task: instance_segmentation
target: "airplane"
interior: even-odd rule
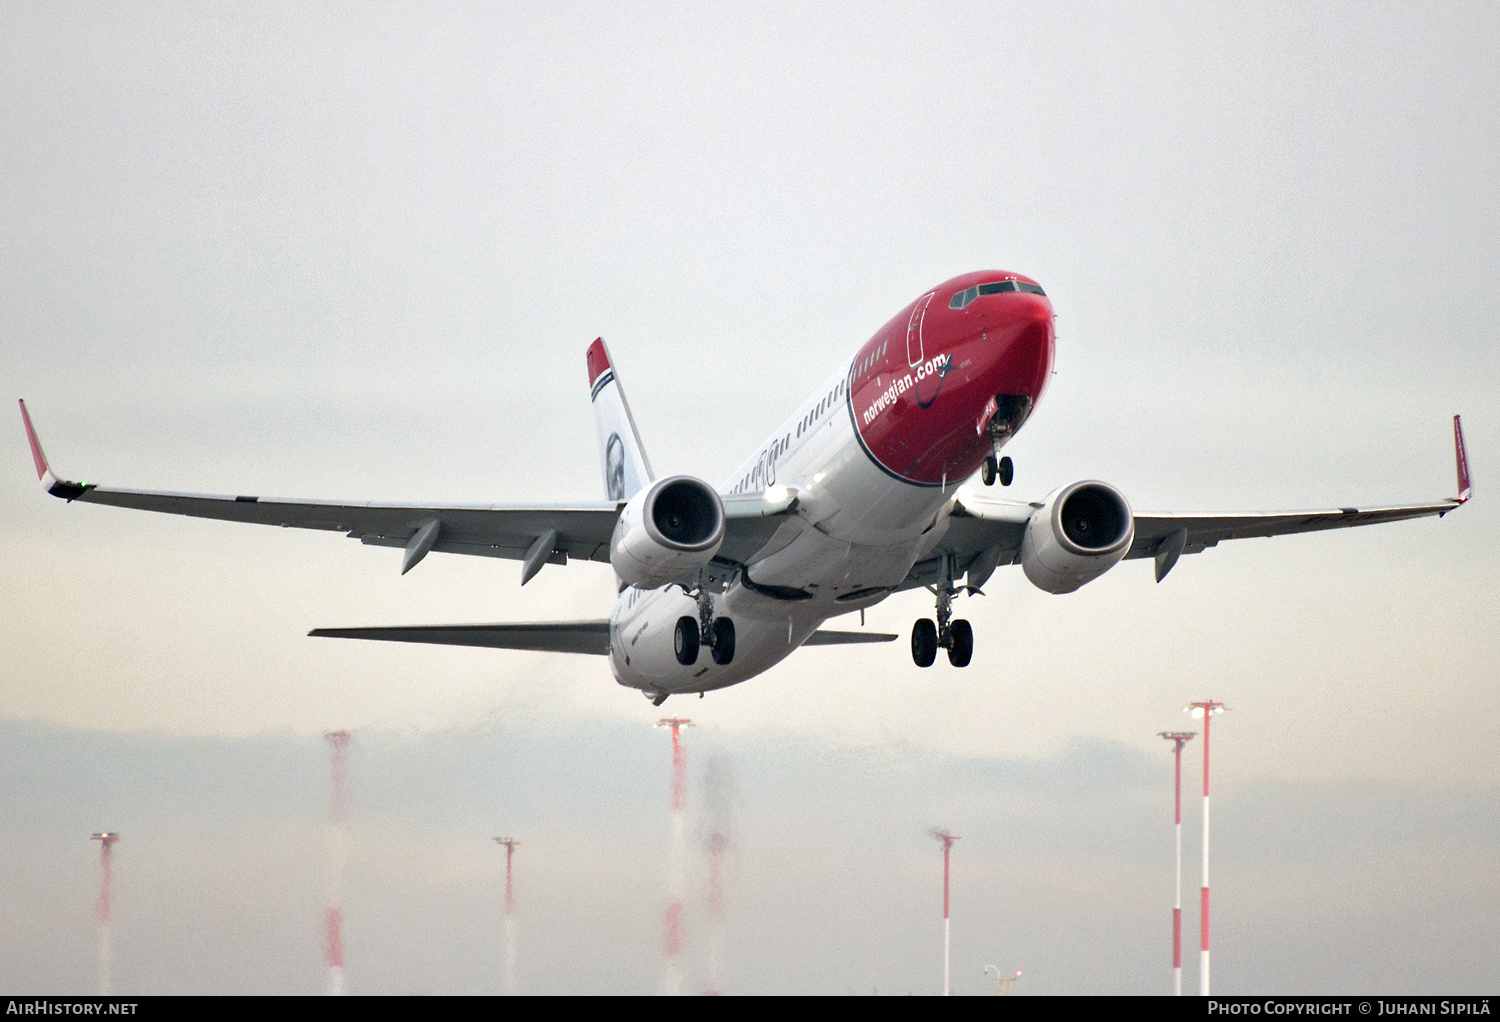
[[[602,655],[620,685],[640,690],[658,706],[671,694],[704,694],[760,675],[802,646],[890,642],[898,635],[822,628],[829,619],[873,607],[894,593],[925,587],[935,598],[935,615],[915,621],[909,643],[915,665],[930,668],[941,648],[955,668],[970,664],[974,630],[953,612],[957,596],[977,594],[1000,565],[1019,565],[1030,582],[1050,594],[1071,593],[1126,559],[1153,558],[1159,584],[1184,554],[1195,554],[1224,541],[1361,526],[1448,513],[1472,495],[1459,415],[1453,423],[1459,496],[1423,504],[1266,513],[1190,514],[1135,512],[1120,489],[1099,480],[1082,480],[1057,487],[1039,501],[995,499],[961,488],[977,472],[985,486],[1012,484],[1015,466],[1001,451],[1030,418],[1052,375],[1056,340],[1052,302],[1034,279],[1012,272],[982,271],[961,275],[923,293],[885,324],[790,415],[719,488],[690,475],[655,475],[604,340],[588,345],[585,359],[602,460],[605,501],[591,503],[457,506],[325,502],[114,489],[54,476],[23,401],[19,402],[38,477],[47,492],[63,499],[231,521],[343,532],[367,545],[402,548],[402,575],[434,551],[520,560],[523,586],[546,565],[586,559],[612,565],[618,597],[608,620],[313,629],[309,635]]]

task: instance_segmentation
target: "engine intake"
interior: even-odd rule
[[[1098,481],[1080,481],[1053,491],[1029,520],[1021,547],[1021,562],[1027,578],[1040,589],[1055,594],[1071,592],[1108,571],[1126,555],[1134,539],[1134,516],[1124,496],[1112,486]]]
[[[725,529],[725,517],[721,500],[710,485],[692,476],[674,476],[658,481],[632,498],[619,518],[611,542],[610,560],[622,582],[642,588],[656,588],[670,583],[711,561],[722,543]]]

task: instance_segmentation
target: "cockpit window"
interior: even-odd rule
[[[980,296],[1005,292],[1017,292],[1032,293],[1045,296],[1045,292],[1040,286],[1023,281],[1015,280],[1003,281],[983,284],[978,286],[978,293]]]
[[[978,287],[970,287],[968,289],[955,293],[950,300],[949,307],[953,309],[961,309],[965,307],[977,298],[978,292]]]
[[[962,309],[981,296],[1010,292],[1023,292],[1045,296],[1045,292],[1039,285],[1012,279],[976,285],[954,294],[950,300],[949,307],[953,309]]]

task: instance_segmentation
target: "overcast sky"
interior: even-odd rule
[[[1349,532],[1233,543],[1184,559],[1161,586],[1135,561],[1065,598],[1040,593],[1012,568],[961,607],[977,633],[972,667],[915,669],[904,646],[803,651],[756,680],[683,707],[738,770],[758,839],[744,843],[738,990],[936,990],[923,942],[870,951],[871,919],[921,919],[926,902],[890,903],[888,871],[931,867],[926,827],[977,828],[962,851],[989,866],[994,945],[1052,970],[1041,990],[1157,990],[1171,864],[1167,830],[1139,830],[1121,878],[1068,849],[1115,833],[1087,777],[1169,811],[1170,754],[1155,732],[1185,724],[1184,702],[1214,696],[1233,708],[1214,735],[1223,885],[1240,884],[1241,917],[1226,909],[1222,982],[1240,989],[1307,989],[1496,987],[1500,733],[1496,483],[1500,395],[1500,16],[1492,5],[1053,6],[865,5],[0,6],[0,378],[29,405],[58,474],[123,486],[322,498],[496,502],[596,499],[602,491],[582,354],[595,335],[608,339],[655,468],[721,480],[837,363],[922,290],[966,270],[1003,267],[1041,280],[1058,310],[1058,375],[1010,452],[1022,499],[1086,476],[1111,481],[1141,510],[1275,509],[1430,500],[1454,494],[1450,416],[1464,413],[1477,499],[1455,515]],[[12,877],[49,876],[26,893],[32,920],[57,919],[93,878],[87,832],[130,820],[136,905],[199,907],[146,881],[178,875],[228,893],[190,948],[163,913],[121,922],[121,981],[137,989],[316,989],[319,873],[268,866],[320,854],[320,730],[359,728],[368,753],[364,791],[413,849],[482,848],[506,806],[463,779],[483,762],[504,763],[531,843],[587,841],[594,867],[553,873],[557,934],[522,960],[535,990],[654,989],[662,876],[646,866],[663,848],[666,752],[654,709],[593,658],[310,640],[309,627],[604,617],[613,597],[606,565],[551,566],[521,591],[515,562],[435,555],[401,578],[398,552],[315,535],[60,503],[37,489],[17,415],[0,479],[0,721],[57,776],[7,770],[0,799],[35,824],[4,839]],[[489,989],[485,972],[403,971],[405,925],[467,930],[468,891],[379,880],[428,875],[416,851],[388,874],[357,859],[349,881],[387,921],[389,989]],[[216,874],[218,798],[152,800],[154,791],[198,790],[198,762],[271,762],[242,855],[279,895]],[[1026,867],[1067,910],[1047,925],[1005,921],[1003,808],[1044,805]],[[93,975],[66,944],[25,929],[7,987],[73,989]],[[1317,846],[1290,839],[1259,856],[1275,795],[1327,809]],[[822,809],[844,875],[834,888],[790,853]],[[582,824],[578,809],[617,766],[634,765],[614,816]],[[871,611],[868,626],[905,634],[931,598],[910,592]],[[88,784],[49,744],[119,749]],[[308,952],[240,971],[212,964],[291,945],[270,933],[300,934]],[[588,978],[535,956],[574,940],[601,964]],[[1427,807],[1443,820],[1399,842],[1374,822]],[[1426,970],[1366,972],[1375,949],[1409,948]],[[870,763],[910,778],[899,799],[871,796]],[[397,762],[426,771],[443,800],[394,783]],[[523,720],[554,759],[505,752]],[[1047,936],[1108,919],[1086,946]],[[802,949],[814,967],[806,980],[775,956]],[[772,923],[810,942],[767,950]],[[439,757],[451,734],[470,736],[465,756]],[[1314,911],[1285,891],[1322,891]],[[85,906],[70,940],[90,941]],[[128,809],[80,795],[119,792]]]

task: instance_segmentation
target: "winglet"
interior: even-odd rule
[[[1454,419],[1455,451],[1457,474],[1457,480],[1459,491],[1457,502],[1462,503],[1468,501],[1472,495],[1472,490],[1465,446],[1461,426],[1460,416],[1455,414]]]
[[[44,481],[49,472],[48,464],[23,399],[18,400],[19,405],[32,455],[39,480]]]
[[[92,484],[76,483],[59,479],[51,471],[23,399],[19,399],[19,404],[35,467],[42,486],[50,494],[71,501],[92,488]]]

